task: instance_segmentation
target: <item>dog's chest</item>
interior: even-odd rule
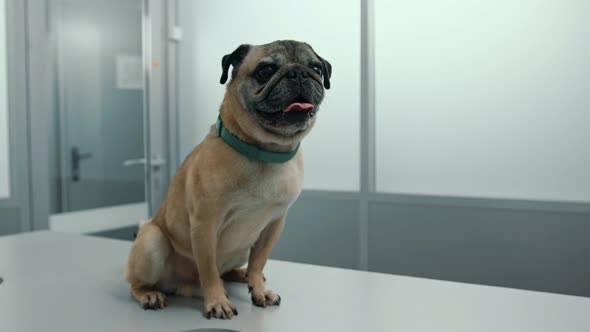
[[[293,161],[283,164],[272,164],[258,167],[250,170],[247,175],[242,177],[243,180],[239,182],[238,186],[234,192],[233,202],[244,203],[244,208],[256,206],[259,208],[274,206],[284,206],[289,207],[300,194],[303,177],[303,172],[299,163]]]
[[[248,176],[248,182],[242,184],[239,189],[232,193],[228,198],[221,229],[221,241],[227,244],[229,249],[237,250],[251,247],[262,231],[269,223],[282,217],[290,206],[296,199],[301,191],[302,173],[297,165],[288,165],[291,167],[279,167],[267,169],[255,176]]]

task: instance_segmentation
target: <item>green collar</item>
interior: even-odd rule
[[[294,150],[287,152],[274,152],[263,150],[255,145],[247,143],[241,140],[224,127],[221,116],[219,116],[216,124],[217,134],[220,137],[230,146],[251,160],[255,160],[274,163],[283,163],[292,159],[296,154],[299,148],[300,142]]]

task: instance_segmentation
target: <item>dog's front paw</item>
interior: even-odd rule
[[[162,309],[167,306],[167,302],[166,297],[162,292],[156,291],[144,291],[138,298],[140,305],[145,309]]]
[[[276,305],[276,306],[280,305],[281,301],[281,297],[273,291],[269,290],[259,290],[257,291],[250,288],[252,303],[259,307],[264,307]]]
[[[212,317],[222,319],[231,319],[234,315],[238,316],[238,311],[230,302],[225,295],[212,299],[205,299],[205,314],[208,319]]]

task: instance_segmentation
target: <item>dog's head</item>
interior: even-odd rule
[[[268,133],[285,138],[301,137],[309,131],[315,121],[315,116],[324,97],[324,88],[329,89],[332,69],[330,63],[318,55],[308,44],[296,41],[284,40],[258,46],[243,44],[230,54],[225,55],[222,60],[222,75],[220,80],[221,84],[227,83],[230,66],[233,67],[231,74],[232,78],[227,89],[227,93],[235,97],[240,104],[241,111],[246,113],[256,125]]]

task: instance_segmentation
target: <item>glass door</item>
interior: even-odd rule
[[[157,158],[145,159],[149,153],[149,113],[164,110],[147,106],[149,93],[145,80],[148,76],[150,51],[145,42],[147,27],[145,18],[147,1],[137,0],[88,0],[84,1],[62,0],[51,0],[50,12],[55,60],[55,104],[48,132],[49,136],[50,211],[49,226],[51,230],[82,233],[99,232],[136,225],[149,217],[149,198],[155,195],[148,190],[166,190],[152,187],[151,178],[167,164],[160,150]]]

